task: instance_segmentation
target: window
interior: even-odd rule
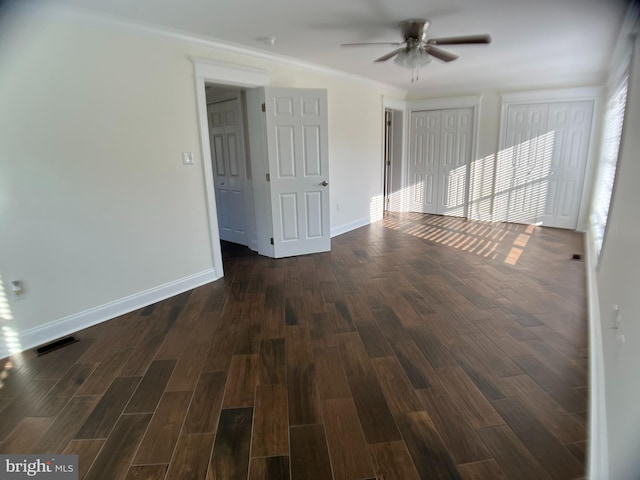
[[[591,218],[596,252],[599,257],[604,240],[611,201],[614,186],[625,113],[628,82],[628,73],[625,73],[615,87],[611,89],[607,100],[599,165],[596,174],[596,181],[594,189]]]

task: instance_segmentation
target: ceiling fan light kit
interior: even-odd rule
[[[489,44],[492,38],[486,34],[461,36],[441,38],[428,38],[427,32],[430,22],[425,19],[409,19],[399,24],[404,41],[400,43],[394,42],[382,42],[360,43],[342,44],[342,46],[353,46],[383,44],[401,47],[375,60],[375,62],[383,62],[393,58],[395,63],[403,67],[412,69],[412,82],[418,79],[419,68],[429,63],[432,56],[444,62],[454,61],[458,56],[435,46],[437,45]]]
[[[405,49],[397,54],[394,59],[394,62],[399,65],[406,68],[413,68],[423,66],[428,64],[431,60],[430,55],[426,52],[424,48],[416,47],[418,48],[409,48]]]

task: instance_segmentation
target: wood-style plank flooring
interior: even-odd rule
[[[332,252],[279,260],[264,258],[231,244],[224,244],[225,278],[77,333],[78,342],[38,358],[29,351],[6,361],[0,398],[0,453],[71,453],[79,455],[80,479],[138,479],[293,480],[572,479],[584,477],[588,383],[584,264],[571,256],[582,251],[582,236],[574,232],[509,224],[489,224],[421,214],[389,214],[381,221],[332,239]]]

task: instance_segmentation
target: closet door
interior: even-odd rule
[[[409,177],[409,207],[411,211],[454,216],[465,216],[467,202],[468,167],[471,157],[471,147],[473,127],[473,110],[468,108],[411,112],[411,135]]]
[[[511,164],[507,208],[507,222],[533,224],[538,223],[543,210],[547,187],[546,186],[550,168],[553,140],[552,136],[548,135],[547,125],[548,109],[548,104],[510,106],[507,121],[507,140],[505,161]]]
[[[439,172],[440,142],[440,127],[441,111],[420,111],[411,113],[411,135],[409,181],[409,209],[413,211],[436,214],[437,210],[437,188]]]
[[[441,114],[440,152],[438,192],[438,200],[435,213],[450,216],[465,216],[465,210],[467,199],[468,173],[468,166],[471,156],[472,121],[473,117],[471,108],[443,110]]]
[[[548,130],[553,133],[554,143],[549,176],[547,199],[541,220],[543,225],[572,229],[577,228],[577,220],[581,203],[591,130],[591,121],[593,109],[593,101],[551,104],[549,111],[549,125]]]
[[[506,221],[515,223],[538,224],[546,226],[575,229],[581,201],[591,128],[593,101],[509,105],[508,109],[504,146],[501,150],[501,164],[496,185],[502,185],[508,188],[505,196],[496,191],[496,199],[507,198]]]

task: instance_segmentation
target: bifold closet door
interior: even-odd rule
[[[576,228],[581,201],[591,132],[591,122],[593,110],[593,101],[545,103],[509,105],[505,130],[505,144],[501,150],[498,174],[496,185],[507,188],[506,195],[498,193],[497,198],[506,199],[506,221],[517,223],[532,224],[572,229]]]
[[[469,108],[417,111],[411,113],[411,135],[409,175],[409,210],[418,212],[456,216],[464,216],[467,202],[468,174],[468,167],[471,157],[471,147],[473,127],[473,110]]]

